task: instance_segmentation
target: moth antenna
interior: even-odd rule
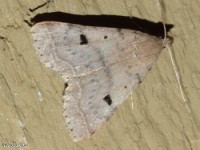
[[[191,113],[191,110],[189,106],[187,97],[185,95],[185,91],[184,93],[183,87],[181,82],[180,73],[179,73],[177,65],[174,60],[175,60],[174,57],[174,56],[170,47],[169,46],[169,41],[171,41],[170,38],[167,37],[167,33],[165,24],[166,20],[166,15],[165,17],[166,11],[163,0],[159,0],[159,4],[161,8],[162,20],[164,31],[164,35],[163,44],[167,49],[169,53],[170,58],[172,63],[173,69],[175,73],[177,82],[179,87],[180,93],[183,101],[188,112]]]

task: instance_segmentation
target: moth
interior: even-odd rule
[[[59,22],[49,22],[36,23],[31,30],[34,41],[34,46],[36,49],[36,54],[41,62],[61,75],[67,85],[65,89],[63,97],[64,105],[64,112],[63,114],[71,135],[74,141],[78,141],[89,138],[100,127],[106,122],[117,108],[129,95],[134,90],[135,90],[145,77],[157,59],[161,51],[164,47],[164,42],[170,44],[173,42],[169,39],[162,39],[148,34],[133,30],[104,27],[89,26]]]

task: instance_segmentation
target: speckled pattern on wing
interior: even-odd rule
[[[139,84],[143,79],[154,63],[163,47],[163,43],[162,39],[140,32],[132,30],[112,28],[100,27],[85,26],[66,23],[54,22],[44,22],[34,25],[32,28],[33,37],[35,41],[34,45],[37,51],[36,52],[41,62],[42,62],[48,67],[59,73],[68,85],[65,90],[63,98],[64,102],[64,116],[72,137],[74,141],[79,141],[90,137],[102,124],[106,122],[111,115],[116,109]]]

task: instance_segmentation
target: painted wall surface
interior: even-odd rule
[[[161,14],[164,10],[159,6],[159,0],[150,0],[152,1],[141,0],[51,0],[47,1],[43,0],[23,0],[19,1],[7,0],[1,2],[0,9],[0,116],[0,149],[6,149],[6,146],[14,142],[19,145],[21,142],[21,149],[40,150],[81,150],[85,149],[90,150],[98,150],[102,149],[116,150],[120,149],[127,150],[200,150],[200,66],[200,54],[199,50],[200,44],[200,8],[200,1],[196,0],[191,1],[185,0],[163,0],[165,10],[166,22],[175,25],[169,34],[175,39],[172,48],[181,79],[181,83],[185,92],[191,112],[188,111],[181,96],[169,55],[167,50],[163,50],[156,64],[139,87],[133,94],[132,99],[129,97],[114,114],[111,118],[91,139],[76,143],[72,141],[66,129],[62,114],[63,110],[62,95],[64,87],[64,82],[57,74],[40,63],[35,54],[35,50],[32,45],[33,41],[30,31],[30,27],[27,23],[33,17],[38,14],[58,11],[75,14],[93,14],[98,15],[102,14],[126,16],[133,16],[157,22],[163,19]]]

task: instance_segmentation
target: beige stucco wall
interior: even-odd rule
[[[37,14],[41,13],[59,11],[76,14],[105,14],[129,16],[135,16],[157,22],[162,20],[159,0],[150,0],[152,1],[141,0],[54,0],[33,12],[28,11],[45,3],[45,0],[22,0],[18,1],[12,0],[3,0],[0,5],[0,143],[0,149],[7,149],[1,144],[14,142],[19,143],[25,143],[28,145],[19,149],[42,150],[81,150],[85,149],[90,150],[98,150],[103,149],[116,150],[120,149],[127,150],[200,150],[200,144],[200,55],[200,0],[195,0],[191,1],[185,0],[164,0],[166,13],[167,22],[175,25],[170,34],[174,37],[174,42],[172,48],[180,74],[183,87],[188,100],[192,113],[188,112],[183,102],[167,50],[162,51],[158,61],[147,77],[139,87],[133,94],[133,99],[128,99],[114,114],[111,118],[91,139],[78,143],[74,143],[71,139],[66,129],[62,115],[63,110],[62,103],[62,96],[64,85],[63,80],[54,72],[42,65],[36,57],[29,26],[23,20],[28,21]]]

